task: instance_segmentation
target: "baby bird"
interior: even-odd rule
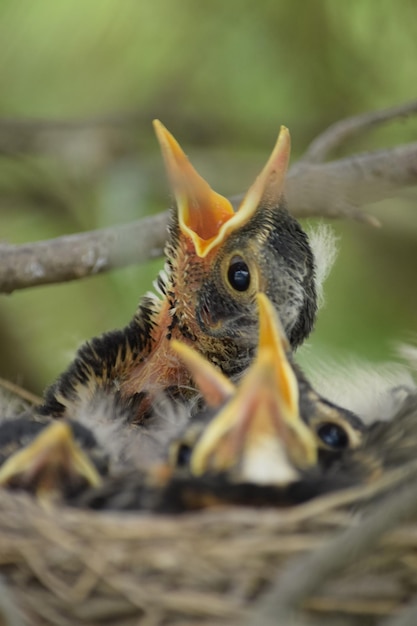
[[[296,348],[312,330],[317,308],[313,255],[307,237],[296,220],[288,214],[282,194],[290,149],[289,131],[282,126],[275,148],[264,169],[250,188],[236,213],[228,200],[212,190],[191,165],[178,143],[159,121],[154,124],[164,158],[175,201],[172,212],[166,249],[167,265],[156,281],[161,298],[148,294],[142,299],[132,321],[123,329],[107,333],[82,345],[71,365],[46,392],[40,414],[75,419],[80,406],[91,401],[97,395],[112,395],[130,415],[131,422],[142,423],[152,414],[152,401],[161,394],[187,399],[195,393],[190,384],[190,374],[171,347],[173,338],[191,346],[229,377],[240,374],[250,364],[256,345],[257,312],[255,298],[258,290],[266,293],[279,313],[292,348]]]
[[[40,415],[35,411],[29,409],[18,416],[0,419],[0,486],[27,491],[43,501],[68,502],[77,497],[87,488],[97,487],[106,478],[130,471],[140,473],[157,464],[165,461],[167,448],[170,442],[184,427],[190,416],[188,406],[174,405],[168,401],[157,403],[155,415],[149,425],[139,428],[129,423],[129,414],[124,413],[109,397],[102,397],[79,409],[76,420],[66,418],[58,420]]]
[[[294,481],[308,468],[328,466],[341,451],[358,447],[363,437],[364,427],[360,419],[352,413],[325,400],[311,386],[300,369],[292,360],[289,345],[278,315],[271,302],[265,294],[259,292],[257,299],[259,310],[259,338],[256,358],[237,387],[188,346],[175,342],[173,346],[190,370],[208,405],[215,408],[215,414],[207,412],[191,420],[184,433],[182,442],[179,438],[179,457],[185,458],[189,446],[189,470],[196,476],[208,473],[227,473],[230,481],[263,484],[284,484]]]
[[[3,421],[0,425],[0,486],[11,489],[24,490],[34,494],[39,500],[47,504],[68,499],[75,496],[88,487],[98,487],[108,468],[108,459],[90,431],[79,423],[66,420],[59,421],[42,419],[28,412],[18,417]]]
[[[175,344],[175,348],[187,364],[208,404],[216,407],[223,398],[223,405],[213,413],[204,413],[192,420],[171,448],[172,460],[177,467],[186,467],[192,477],[210,478],[210,490],[226,489],[229,499],[235,495],[239,503],[262,503],[278,504],[303,501],[328,492],[374,483],[391,472],[415,476],[417,452],[417,390],[415,386],[391,388],[390,392],[397,408],[388,421],[385,415],[368,426],[355,414],[328,401],[315,391],[301,371],[293,362],[278,315],[265,295],[259,294],[259,337],[257,357],[237,388],[187,346]],[[260,485],[280,487],[277,489],[256,489]],[[240,489],[233,490],[230,483],[240,484]],[[212,479],[221,477],[222,487]],[[300,423],[308,429],[308,436]]]
[[[102,489],[92,490],[82,500],[81,505],[95,508],[148,509],[165,512],[172,512],[231,504],[266,506],[289,505],[309,499],[322,492],[321,480],[347,449],[354,449],[361,444],[364,428],[360,419],[353,414],[326,401],[317,394],[291,361],[290,348],[275,308],[266,295],[257,294],[259,313],[259,334],[257,355],[237,387],[217,368],[188,346],[174,341],[172,347],[189,369],[207,404],[207,409],[191,419],[171,444],[168,464],[141,475],[131,473],[106,482]]]

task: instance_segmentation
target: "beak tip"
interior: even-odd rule
[[[291,138],[289,129],[285,125],[281,125],[278,137],[276,147],[277,145],[277,150],[282,156],[284,161],[288,161],[290,153],[291,145]]]
[[[166,143],[167,139],[168,132],[166,128],[161,122],[159,119],[154,119],[152,122],[153,127],[157,138],[161,146]]]

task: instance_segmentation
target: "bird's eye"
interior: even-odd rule
[[[250,274],[248,266],[240,256],[236,256],[231,259],[228,271],[228,280],[231,286],[236,290],[241,292],[245,291],[249,288],[250,282]]]
[[[327,422],[320,425],[317,429],[317,434],[324,444],[330,448],[340,450],[347,448],[349,443],[349,438],[347,432],[339,425],[333,422]]]
[[[186,444],[182,443],[178,448],[177,453],[177,466],[180,467],[184,467],[188,466],[190,461],[192,450],[190,446]]]

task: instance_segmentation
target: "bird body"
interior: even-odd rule
[[[208,360],[186,344],[173,340],[170,344],[173,356],[186,367],[205,400],[207,407],[170,432],[174,436],[157,463],[135,464],[133,448],[141,455],[128,419],[113,419],[113,409],[106,416],[100,411],[76,428],[73,423],[72,431],[89,463],[98,458],[106,458],[106,469],[100,473],[100,485],[85,481],[84,469],[77,464],[78,455],[70,445],[63,457],[73,461],[59,470],[58,476],[82,478],[83,488],[69,489],[67,483],[56,489],[68,504],[98,509],[149,510],[157,512],[178,512],[225,505],[268,506],[290,506],[330,492],[377,481],[383,474],[415,462],[417,450],[417,393],[410,393],[391,421],[380,421],[366,427],[357,416],[320,396],[293,361],[289,344],[275,308],[264,293],[257,296],[259,311],[259,336],[255,359],[236,385]],[[37,491],[51,493],[51,471],[45,473],[44,467],[55,470],[58,456],[50,450],[62,450],[61,439],[48,436],[50,420],[35,415],[31,421],[21,419],[0,428],[0,458],[7,456],[0,470],[0,483],[32,489],[34,481],[25,477],[34,475]],[[107,437],[103,437],[103,429],[110,427]],[[87,446],[87,434],[94,443]],[[37,433],[46,430],[46,436]]]
[[[265,294],[257,295],[259,310],[259,336],[256,357],[236,386],[221,371],[189,346],[173,340],[172,348],[188,369],[206,401],[207,408],[191,418],[172,440],[166,464],[141,473],[131,472],[112,477],[102,487],[84,494],[78,504],[95,508],[147,509],[161,512],[186,510],[232,504],[264,506],[285,506],[306,500],[333,488],[333,481],[322,481],[345,450],[360,446],[363,435],[362,423],[356,416],[328,402],[314,391],[291,361],[290,347],[274,307]]]
[[[196,172],[173,137],[159,122],[155,124],[175,199],[166,249],[166,266],[156,282],[160,296],[149,294],[143,297],[131,322],[123,329],[104,334],[82,346],[70,367],[47,391],[43,405],[29,417],[0,428],[0,484],[32,489],[36,492],[57,492],[77,505],[166,510],[177,510],[232,503],[264,505],[287,504],[302,501],[328,491],[368,482],[414,458],[417,447],[416,429],[417,395],[409,398],[409,404],[390,424],[376,424],[366,429],[359,417],[319,395],[293,360],[292,351],[307,337],[314,323],[317,305],[314,259],[306,234],[286,210],[281,191],[289,156],[289,132],[283,127],[271,157],[235,212],[228,200],[213,191]],[[190,419],[183,432],[177,428],[166,463],[138,469],[131,451],[137,441],[134,426],[146,424],[162,394],[186,403],[201,392],[207,408]],[[117,435],[109,448],[98,435],[103,421],[86,428],[78,421],[83,411],[91,412],[101,400],[111,413],[108,432]],[[106,468],[97,472],[92,452],[106,459]],[[88,493],[77,499],[80,480]],[[114,471],[100,484],[110,465]],[[121,429],[111,430],[119,418]]]
[[[174,338],[192,346],[228,376],[238,375],[246,369],[252,359],[256,344],[257,313],[255,299],[257,291],[265,291],[279,311],[292,347],[299,345],[312,329],[316,312],[316,294],[313,255],[306,236],[297,222],[287,213],[282,196],[283,183],[289,156],[289,133],[282,128],[271,158],[235,212],[229,201],[213,191],[194,169],[173,137],[160,123],[155,123],[176,202],[172,214],[166,251],[166,268],[156,280],[160,298],[149,294],[143,298],[133,319],[126,328],[93,339],[81,347],[73,363],[47,391],[40,412],[45,415],[75,418],[80,407],[93,400],[98,393],[116,396],[134,423],[143,423],[150,414],[154,399],[164,393],[186,399],[195,394],[188,371],[172,353],[171,343]]]
[[[218,473],[210,471],[197,475],[189,471],[192,454],[200,437],[204,436],[205,427],[216,415],[216,411],[199,417],[203,424],[189,423],[184,432],[173,444],[172,455],[174,466],[161,472],[129,472],[114,476],[105,481],[101,487],[88,490],[74,501],[74,505],[100,510],[147,510],[159,513],[178,513],[215,507],[245,506],[256,507],[284,507],[293,506],[330,493],[374,483],[382,479],[382,488],[375,491],[375,497],[383,498],[386,492],[390,493],[393,484],[398,489],[402,481],[415,480],[417,451],[417,392],[409,394],[390,421],[377,422],[361,431],[361,441],[326,457],[324,461],[303,469],[292,464],[295,475],[278,485],[273,483],[273,473],[270,482],[247,480],[235,481],[228,471]],[[391,472],[397,474],[393,482],[383,480]],[[180,459],[185,459],[185,463],[177,464]],[[240,450],[234,460],[238,461]],[[189,430],[194,425],[194,434]]]
[[[125,474],[130,471],[138,475],[143,475],[164,462],[168,445],[184,427],[189,415],[186,405],[174,405],[170,402],[158,403],[156,414],[149,428],[138,428],[129,422],[129,417],[113,399],[103,396],[93,404],[89,403],[77,411],[77,420],[64,418],[58,420],[40,414],[34,410],[28,410],[14,417],[0,418],[0,487],[22,490],[32,493],[39,499],[48,503],[55,501],[68,503],[89,487],[96,487],[105,479]]]

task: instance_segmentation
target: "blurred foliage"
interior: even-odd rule
[[[349,3],[266,0],[254,3],[247,0],[201,3],[189,0],[115,0],[15,2],[0,0],[0,239],[16,243],[41,239],[127,221],[167,206],[168,188],[150,121],[159,116],[185,147],[197,167],[216,189],[225,194],[242,191],[249,185],[268,156],[281,122],[292,130],[294,159],[303,152],[310,140],[332,122],[357,113],[401,103],[416,97],[417,6],[414,0],[405,0],[400,4],[354,0]],[[373,359],[389,358],[394,340],[409,340],[416,331],[417,291],[414,284],[417,261],[416,195],[371,208],[384,221],[384,229],[376,231],[357,223],[335,223],[341,253],[326,288],[327,302],[310,343],[316,348],[338,354],[348,351]],[[76,348],[84,339],[128,322],[142,293],[149,288],[160,264],[153,261],[149,266],[130,268],[78,282],[29,290],[0,297],[0,374],[39,392],[64,368]],[[359,138],[347,146],[354,152],[416,140],[417,122],[407,121]]]

